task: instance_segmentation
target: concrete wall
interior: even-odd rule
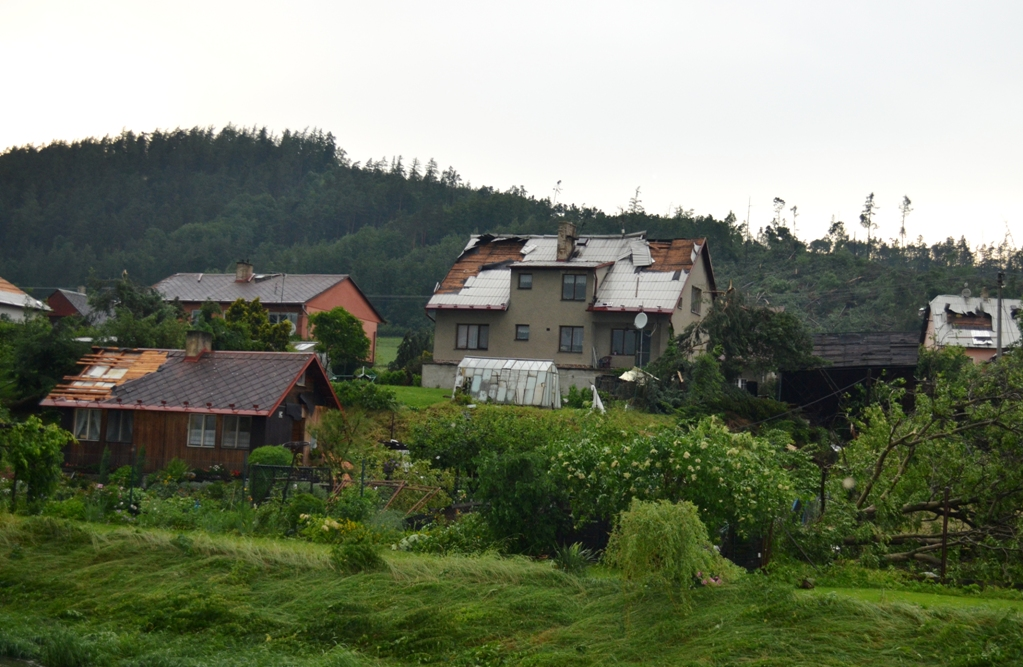
[[[688,326],[702,319],[709,311],[712,305],[712,286],[709,274],[709,268],[705,253],[701,251],[696,260],[687,278],[677,307],[671,318],[671,323],[675,334],[681,333]],[[693,313],[693,287],[697,287],[702,291],[702,295],[699,314]]]

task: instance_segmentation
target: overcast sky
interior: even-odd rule
[[[906,233],[932,241],[965,235],[972,245],[1001,241],[1009,227],[1023,246],[1023,43],[1021,2],[579,2],[224,2],[0,1],[0,147],[190,126],[259,125],[274,130],[316,128],[331,132],[354,160],[399,155],[454,166],[472,185],[522,186],[540,198],[562,181],[560,200],[614,211],[626,205],[638,185],[645,209],[663,214],[678,206],[723,218],[731,210],[743,221],[750,201],[753,230],[770,223],[774,196],[798,207],[797,236],[812,239],[824,234],[833,215],[861,234],[857,218],[867,193],[875,192],[881,237],[898,234],[900,201],[905,194],[914,201]]]

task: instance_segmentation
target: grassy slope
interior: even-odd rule
[[[294,542],[174,534],[67,524],[44,519],[16,520],[0,514],[0,655],[37,657],[50,666],[83,664],[136,665],[385,665],[443,661],[456,665],[706,665],[1017,664],[1023,653],[1023,618],[1011,611],[931,609],[902,604],[873,604],[841,596],[803,595],[763,586],[760,577],[732,588],[695,590],[690,614],[657,589],[627,593],[614,576],[578,579],[521,559],[435,557],[389,554],[387,571],[342,578],[330,570],[325,547]]]
[[[386,370],[387,365],[395,359],[397,355],[397,351],[402,339],[401,337],[377,337],[376,352],[374,368],[378,370]]]
[[[390,389],[394,390],[399,402],[410,407],[418,408],[428,407],[442,402],[450,401],[452,390],[441,388],[407,387],[403,386],[391,386]]]

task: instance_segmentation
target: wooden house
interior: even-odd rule
[[[67,465],[96,466],[105,447],[110,451],[112,466],[126,465],[145,446],[146,471],[161,468],[174,457],[184,460],[193,468],[208,468],[214,465],[240,471],[250,450],[260,446],[294,443],[306,448],[315,442],[309,428],[320,420],[325,410],[340,408],[339,402],[315,353],[213,351],[209,333],[192,331],[183,350],[96,348],[80,360],[80,372],[66,378],[41,403],[61,412],[62,426],[73,433],[78,441],[64,450]]]

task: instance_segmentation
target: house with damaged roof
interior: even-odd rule
[[[1021,336],[1017,315],[1023,302],[1018,299],[1001,299],[1001,318],[999,318],[997,299],[984,296],[974,297],[966,289],[962,295],[938,295],[922,310],[923,318],[919,341],[925,348],[934,349],[952,346],[960,348],[977,363],[992,359],[997,353],[999,321],[1001,329],[1001,341],[1003,349],[1019,344]]]
[[[47,305],[33,298],[10,282],[0,277],[0,317],[16,321],[22,321],[32,313],[44,313],[50,310]]]
[[[97,466],[104,448],[109,448],[112,466],[126,465],[144,445],[147,471],[162,468],[173,458],[182,459],[194,468],[208,468],[214,464],[240,471],[250,450],[260,446],[292,443],[293,448],[308,450],[314,440],[309,428],[318,423],[326,410],[339,409],[340,404],[315,353],[212,351],[212,335],[199,331],[189,331],[185,350],[96,348],[80,360],[77,374],[66,377],[40,404],[60,411],[62,427],[72,432],[78,442],[65,448],[65,460],[70,466]]]
[[[202,306],[207,300],[216,303],[224,310],[239,298],[249,301],[259,298],[262,305],[267,309],[271,323],[290,321],[294,333],[304,341],[312,337],[308,317],[312,314],[342,307],[359,320],[370,343],[369,363],[374,363],[378,325],[386,321],[348,274],[314,274],[256,273],[252,264],[246,261],[238,261],[234,274],[194,273],[176,273],[153,286],[168,301],[178,300],[187,313],[197,316]]]
[[[559,371],[563,390],[572,384],[583,389],[608,370],[644,365],[664,353],[670,336],[706,315],[716,288],[706,239],[650,240],[644,233],[577,236],[575,224],[563,221],[557,235],[473,235],[426,306],[427,314],[436,321],[433,363],[423,367],[423,386],[453,387],[458,364],[466,357],[553,360]],[[644,313],[647,324],[637,328],[637,314]]]

